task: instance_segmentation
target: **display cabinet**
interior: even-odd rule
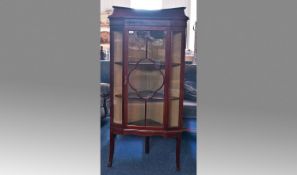
[[[183,96],[185,44],[185,36],[188,17],[185,16],[184,7],[169,9],[149,11],[143,10],[138,10],[122,7],[118,7],[114,6],[113,13],[109,16],[110,22],[110,34],[111,62],[110,66],[111,82],[111,101],[110,140],[109,159],[108,166],[111,167],[112,163],[115,144],[115,138],[116,134],[127,135],[131,134],[145,137],[145,152],[149,154],[149,136],[157,136],[172,137],[176,139],[176,169],[180,170],[180,157],[181,135],[184,130],[182,126],[183,110]]]

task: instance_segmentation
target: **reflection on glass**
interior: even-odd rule
[[[170,83],[170,98],[177,97],[181,96],[180,95],[180,66],[175,66],[171,68]],[[182,45],[181,46],[182,37],[182,33],[180,32],[172,32],[172,41],[173,39],[172,46],[172,62],[177,63],[181,63]],[[169,115],[169,126],[172,127],[177,127],[178,125],[179,111],[179,100],[170,100]]]
[[[141,59],[148,58],[158,62],[162,61],[164,64],[165,58],[165,41],[164,36],[165,38],[165,33],[162,31],[129,31],[129,38],[128,42],[129,50],[128,52],[129,62],[138,61]]]
[[[113,112],[113,119],[114,123],[122,124],[122,98],[118,98],[116,97],[122,94],[122,76],[118,76],[121,75],[122,75],[122,66],[117,64],[114,64],[114,71],[113,75],[114,80],[113,91],[114,91],[113,104],[114,109]],[[122,62],[122,48],[123,36],[121,32],[117,31],[115,31],[114,33],[113,31],[114,41],[114,61],[117,62]]]
[[[161,127],[163,124],[163,112],[164,98],[165,56],[165,33],[162,31],[129,31],[128,46],[128,119],[128,125],[149,126],[154,126]]]

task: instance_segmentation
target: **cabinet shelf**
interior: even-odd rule
[[[149,62],[141,62],[137,64],[139,65],[137,66],[146,67],[150,67],[154,66],[156,67],[160,67],[164,69],[165,67],[165,62],[155,62],[157,63]],[[180,66],[180,63],[173,63],[171,64],[174,68],[176,66]],[[128,65],[134,65],[134,67],[137,63],[138,62],[128,62]],[[116,61],[118,62],[113,62],[118,65],[123,65],[123,62]]]
[[[143,119],[145,120],[140,120],[132,122],[129,122],[128,125],[145,126],[162,126],[162,123],[156,121],[151,119],[145,119],[147,120]]]
[[[159,101],[163,101],[164,99],[164,94],[162,93],[157,93],[151,98],[149,98],[153,92],[151,91],[140,91],[138,94],[145,99],[147,99],[147,101],[154,102],[154,101],[158,102]],[[144,100],[138,96],[135,92],[129,92],[128,95],[128,99],[133,100]],[[178,97],[171,97],[168,99],[173,100],[177,100],[180,98]],[[121,98],[123,97],[122,94],[117,94],[114,96]]]

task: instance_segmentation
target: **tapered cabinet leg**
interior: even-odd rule
[[[145,153],[148,154],[149,152],[149,136],[146,136],[145,139]]]
[[[110,133],[110,137],[109,152],[109,156],[108,167],[112,167],[113,156],[114,152],[115,137],[117,135]]]
[[[181,134],[179,134],[176,139],[176,170],[179,171],[180,171],[180,156],[181,142]]]

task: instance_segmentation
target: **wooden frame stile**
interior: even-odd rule
[[[181,62],[180,79],[180,93],[179,110],[179,127],[182,127],[183,125],[182,119],[183,115],[183,108],[184,92],[184,84],[185,64],[185,45],[186,47],[185,41],[186,35],[186,31],[179,31],[184,33],[182,33],[181,50]]]
[[[123,111],[122,115],[123,119],[123,128],[125,128],[127,127],[128,115],[128,96],[127,98],[128,90],[127,83],[128,61],[128,34],[129,30],[125,27],[123,29],[123,64],[123,99]]]
[[[170,87],[170,76],[172,59],[171,58],[171,31],[167,29],[166,32],[166,45],[165,43],[166,50],[165,57],[166,61],[165,68],[165,74],[164,95],[164,108],[163,119],[164,129],[168,129],[169,121],[169,117],[170,103],[169,99],[170,93],[169,91]]]
[[[114,44],[110,44],[110,75],[110,102],[111,100],[110,107],[110,132],[112,132],[114,113],[114,100],[113,102],[114,94]],[[111,26],[110,33],[110,42],[114,42],[114,30]]]
[[[184,33],[182,33],[181,49],[181,58],[180,56],[181,61],[180,78],[180,93],[179,98],[180,96],[179,107],[179,114],[178,121],[179,127],[180,129],[183,125],[182,119],[183,115],[183,108],[184,90],[184,78],[185,60],[185,39],[186,35],[185,31],[180,31]],[[179,133],[176,138],[176,164],[177,170],[180,170],[180,157],[181,137],[182,137],[181,133]]]
[[[114,107],[114,103],[113,99],[114,93],[114,76],[113,78],[114,72],[113,73],[114,69],[114,44],[110,44],[110,48],[111,52],[110,57],[110,92],[111,92],[110,99],[111,100],[110,107],[110,141],[109,152],[109,156],[108,167],[111,167],[112,165],[112,160],[114,152],[114,140],[113,129]],[[110,42],[114,42],[114,32],[112,28],[111,27],[110,36]]]
[[[125,34],[125,30],[122,26],[121,28],[122,36],[122,48],[123,46],[122,55],[122,61],[123,65],[126,63],[125,62],[125,53],[126,55],[125,50],[126,50],[125,47],[125,38],[126,38]],[[125,109],[126,109],[124,105],[125,105],[124,100],[124,99],[123,97],[122,99],[122,117],[121,130],[121,134],[122,132],[123,127],[124,129],[125,123],[125,117],[123,117],[125,114]],[[124,97],[125,89],[125,84],[124,86],[125,80],[125,66],[124,66],[123,66],[122,71],[122,85],[124,85],[122,89],[122,96]]]

